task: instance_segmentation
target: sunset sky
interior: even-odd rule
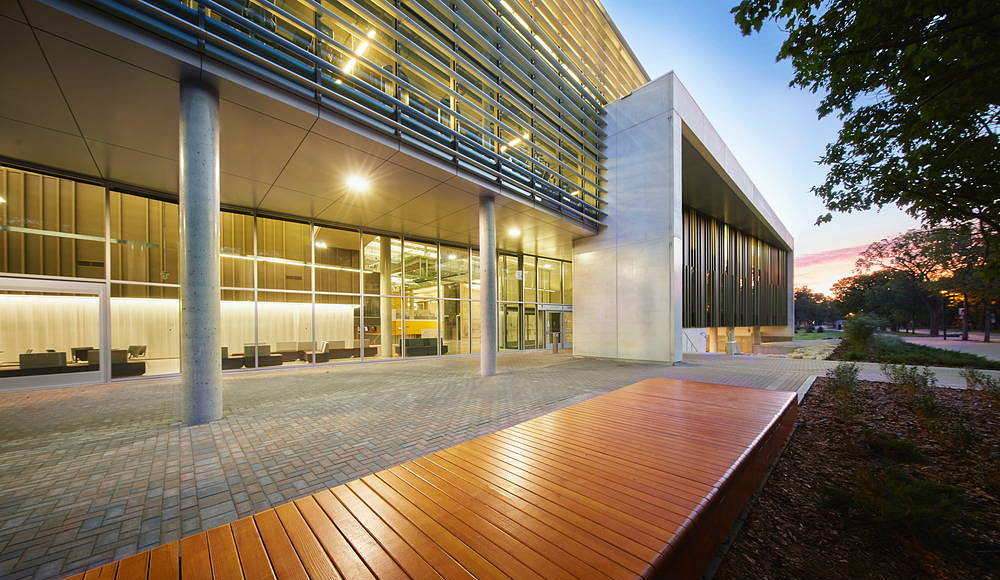
[[[688,88],[765,197],[794,236],[796,248],[796,285],[804,284],[825,293],[836,280],[852,274],[856,255],[872,242],[919,225],[896,208],[860,213],[835,215],[833,222],[815,227],[815,218],[826,211],[809,189],[824,180],[826,170],[816,163],[826,144],[834,139],[840,124],[836,119],[817,120],[818,95],[787,87],[794,71],[788,62],[776,63],[774,58],[785,35],[772,26],[751,37],[742,37],[729,11],[738,0],[688,2],[680,0],[603,0],[604,5],[653,79],[673,69]]]

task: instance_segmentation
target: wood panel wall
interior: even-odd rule
[[[790,282],[787,275],[789,253],[704,214],[685,208],[683,214],[683,326],[691,328],[753,326],[783,326],[787,324],[787,300]]]

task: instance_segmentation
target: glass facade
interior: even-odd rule
[[[224,210],[220,215],[221,355],[223,370],[330,363],[347,360],[470,354],[478,352],[480,333],[479,307],[480,257],[474,248]],[[108,288],[113,377],[180,373],[180,334],[178,210],[176,203],[0,166],[0,274],[27,275],[43,280],[91,280]],[[570,263],[528,255],[498,255],[500,295],[500,349],[544,348],[546,321],[544,309],[562,299]],[[89,335],[56,340],[58,324],[46,329],[33,328],[30,318],[8,316],[3,311],[4,331],[0,346],[0,374],[18,364],[18,355],[30,348],[70,353],[75,348],[98,348],[100,338]],[[12,311],[29,298],[6,292],[0,305]],[[17,335],[38,335],[38,344],[18,343]],[[17,328],[6,323],[17,319]]]
[[[261,67],[301,95],[429,153],[481,179],[488,180],[595,229],[604,215],[604,106],[650,80],[606,16],[591,0],[570,0],[557,11],[525,0],[448,3],[438,0],[415,0],[406,2],[285,0],[274,3],[266,0],[147,0],[140,12],[133,4],[114,0],[92,0],[93,6],[255,75]]]

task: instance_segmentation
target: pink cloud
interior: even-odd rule
[[[854,268],[857,256],[867,248],[869,244],[833,249],[795,257],[795,286],[807,286],[815,291],[829,294],[831,286],[840,279],[854,274]]]

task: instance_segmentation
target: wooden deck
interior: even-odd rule
[[[240,520],[77,575],[73,579],[346,578],[626,578],[645,577],[698,578],[791,432],[797,408],[795,394],[669,379],[650,379]]]

